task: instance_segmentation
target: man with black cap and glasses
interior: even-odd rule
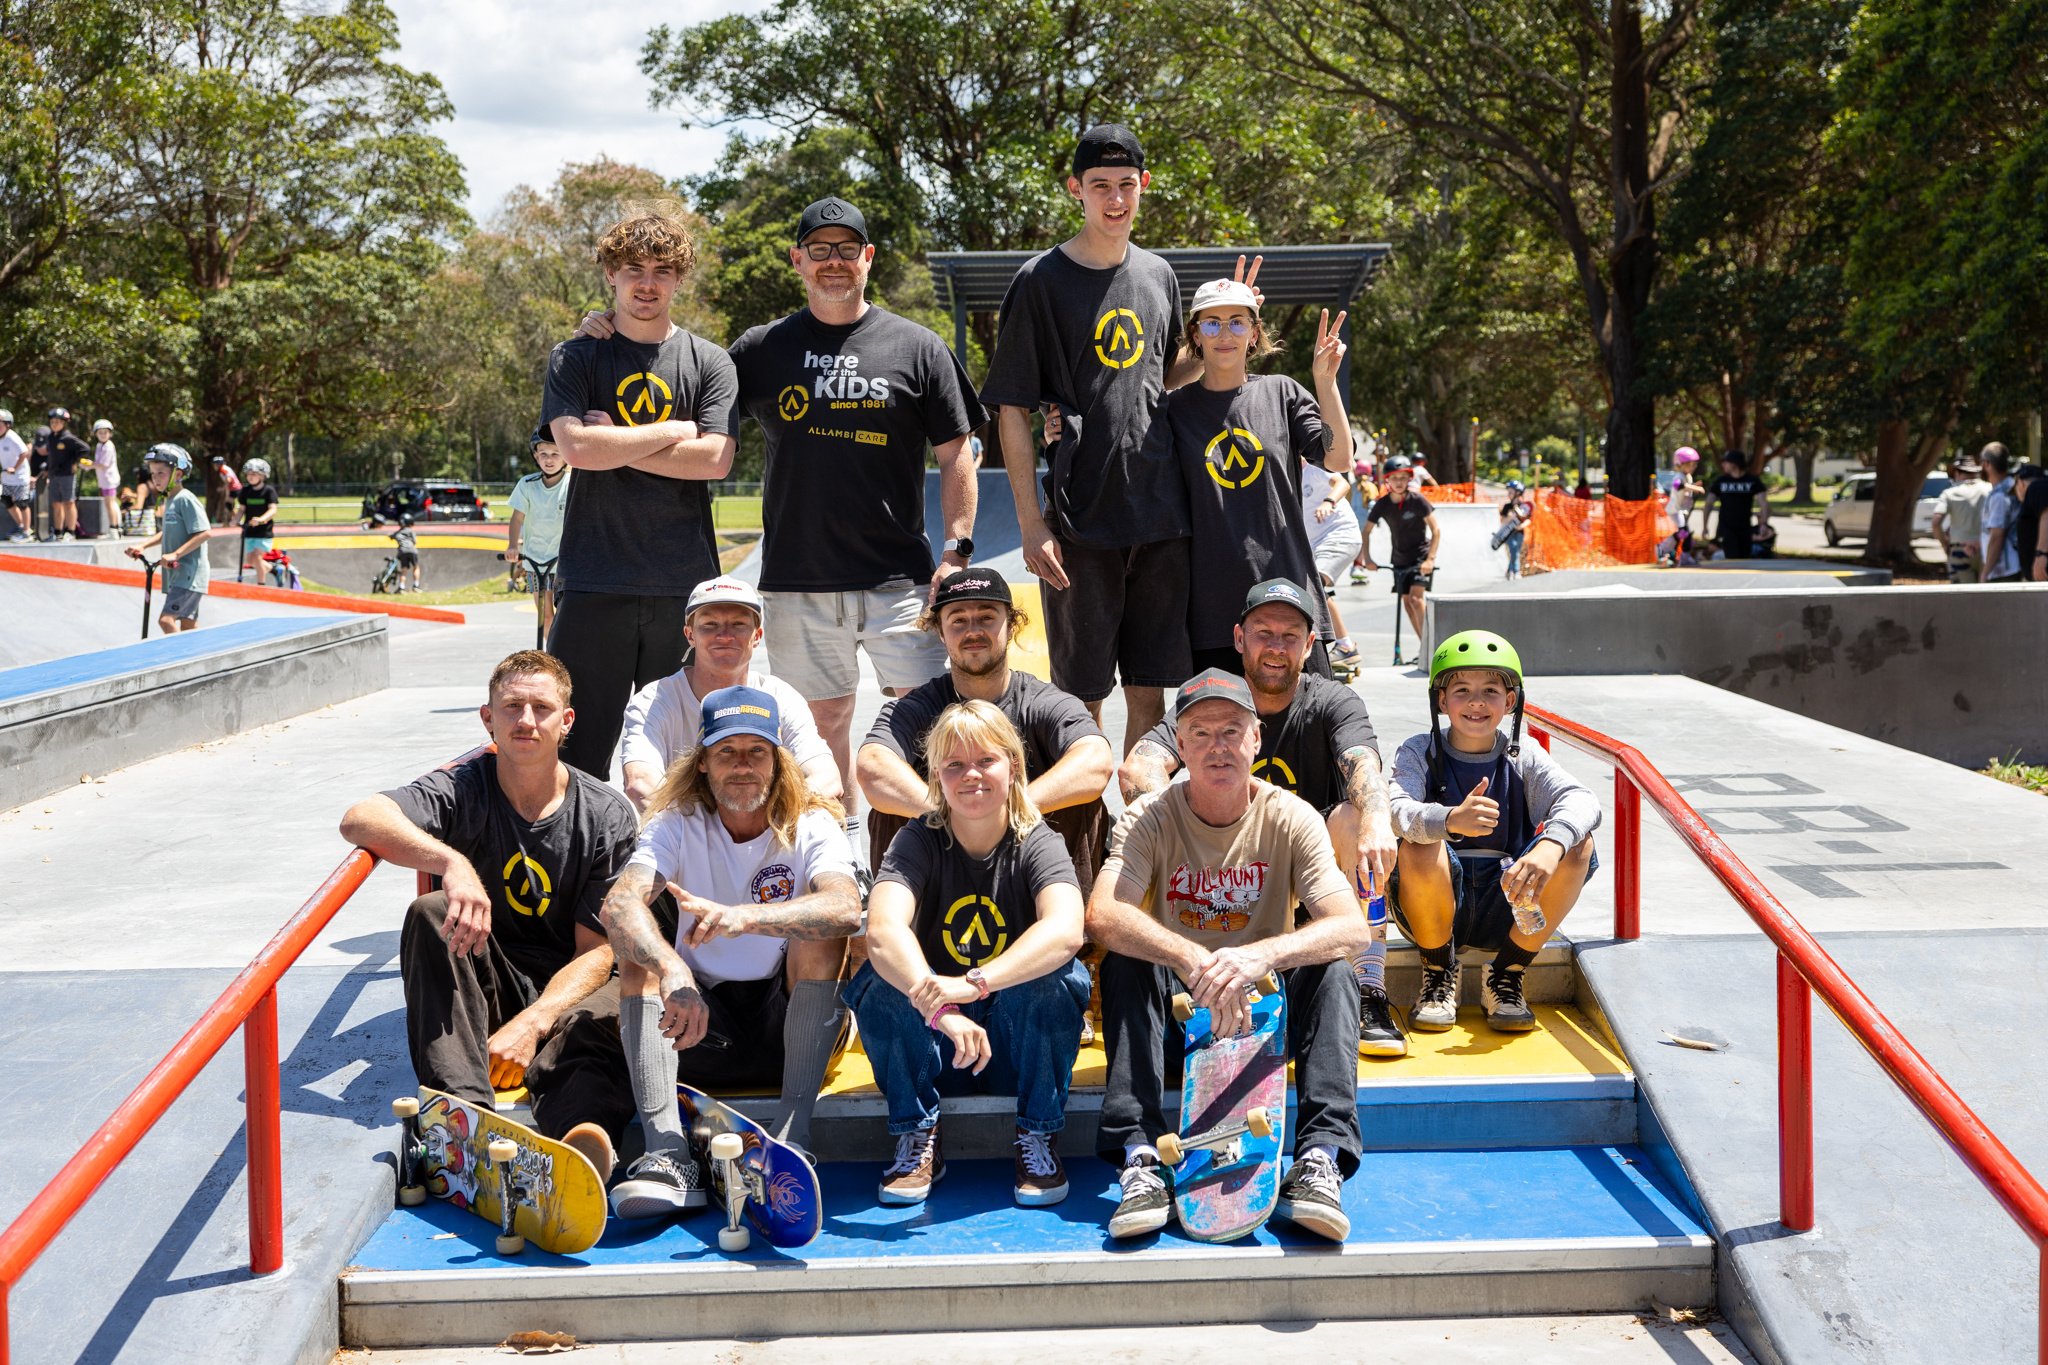
[[[1079,698],[1099,720],[1101,703],[1120,679],[1127,707],[1126,748],[1164,715],[1164,691],[1192,672],[1186,621],[1190,525],[1185,493],[1171,460],[1144,457],[1144,438],[1161,393],[1193,377],[1196,364],[1177,354],[1182,305],[1176,276],[1164,259],[1131,243],[1131,229],[1150,178],[1136,134],[1119,124],[1093,126],[1079,138],[1066,188],[1084,212],[1081,232],[1026,262],[1008,288],[982,399],[1002,409],[999,430],[1027,567],[1042,580],[1053,683]],[[1042,504],[1029,409],[1056,404],[1064,432],[1050,451]],[[1257,261],[1239,278],[1254,283]]]
[[[789,259],[806,286],[807,305],[790,316],[746,331],[729,350],[738,374],[740,406],[761,427],[765,440],[760,588],[766,605],[766,646],[775,675],[803,695],[850,791],[851,729],[859,674],[856,651],[865,648],[886,693],[901,696],[944,668],[944,653],[918,623],[933,583],[965,567],[972,555],[977,488],[968,439],[986,416],[959,361],[932,330],[866,301],[865,290],[875,254],[861,209],[843,199],[828,196],[809,205],[801,215]],[[940,470],[944,552],[935,565],[925,524],[924,472],[929,448]]]
[[[1068,846],[1083,893],[1091,883],[1107,838],[1107,814],[1101,799],[1114,770],[1111,748],[1085,707],[1065,691],[1008,665],[1008,647],[1015,631],[1025,623],[1005,579],[994,570],[977,564],[941,582],[923,624],[943,645],[947,668],[926,684],[885,705],[857,754],[857,775],[874,812],[869,821],[873,866],[902,825],[932,809],[923,742],[945,708],[964,700],[984,700],[996,705],[1016,729],[1025,753],[1031,799]]]

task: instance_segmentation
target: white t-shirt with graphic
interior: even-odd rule
[[[772,829],[746,842],[735,841],[714,811],[694,810],[686,814],[669,807],[644,826],[629,864],[641,866],[701,899],[725,905],[763,904],[789,900],[811,892],[818,876],[835,873],[854,878],[852,855],[842,828],[821,810],[806,811],[798,820],[793,848],[778,846]],[[685,914],[679,924],[677,950],[700,984],[713,985],[726,981],[764,979],[781,969],[786,939],[750,934],[716,940],[698,949],[683,942],[696,917]]]
[[[693,693],[686,670],[680,670],[641,689],[630,701],[624,718],[620,765],[643,763],[661,772],[700,743],[703,701]],[[802,767],[821,757],[829,760],[832,752],[817,729],[806,700],[788,683],[757,671],[749,671],[745,686],[766,691],[775,698],[780,715],[780,742]]]
[[[23,489],[30,485],[28,447],[12,429],[0,435],[0,482],[13,491]]]

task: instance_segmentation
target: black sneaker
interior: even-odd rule
[[[708,1199],[698,1164],[684,1150],[656,1149],[647,1152],[629,1166],[625,1178],[610,1191],[610,1201],[614,1215],[624,1219],[651,1219],[705,1207]]]
[[[1488,1025],[1499,1032],[1529,1032],[1537,1028],[1537,1020],[1524,998],[1524,969],[1520,967],[1505,967],[1496,963],[1489,966],[1485,974],[1482,991],[1482,1000]]]
[[[1408,1050],[1406,1040],[1390,1001],[1384,991],[1376,987],[1360,985],[1360,1014],[1359,1051],[1362,1056],[1391,1058],[1405,1056]]]
[[[1304,1229],[1341,1243],[1348,1236],[1350,1223],[1341,1206],[1342,1176],[1335,1162],[1319,1148],[1295,1162],[1280,1190],[1274,1213]]]
[[[1165,1227],[1171,1213],[1172,1201],[1158,1162],[1154,1157],[1140,1155],[1130,1158],[1120,1175],[1123,1196],[1108,1225],[1109,1234],[1114,1238],[1129,1238],[1156,1232]]]

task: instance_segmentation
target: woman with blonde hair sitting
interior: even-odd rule
[[[977,1091],[1018,1096],[1014,1194],[1020,1205],[1056,1205],[1069,1187],[1053,1142],[1060,1131],[1090,988],[1087,969],[1075,959],[1083,938],[1083,902],[1073,865],[1061,837],[1044,822],[1028,794],[1023,747],[1008,718],[989,702],[970,699],[943,711],[925,741],[932,811],[904,826],[889,844],[870,895],[867,933],[870,958],[844,992],[888,1107],[889,1131],[897,1140],[896,1158],[883,1177],[879,1198],[885,1205],[920,1203],[945,1170],[939,1134],[940,1094]]]

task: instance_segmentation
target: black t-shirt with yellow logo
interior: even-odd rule
[[[1056,445],[1045,481],[1048,525],[1064,537],[1100,546],[1135,546],[1188,535],[1185,495],[1171,463],[1145,454],[1144,437],[1164,387],[1165,370],[1177,352],[1181,307],[1177,278],[1163,258],[1132,245],[1121,265],[1106,270],[1083,267],[1057,247],[1029,259],[1014,277],[1001,308],[997,344],[980,396],[989,405],[1035,407],[1050,400],[1078,422],[1079,434]]]
[[[615,877],[631,858],[637,837],[637,820],[624,797],[600,780],[571,767],[569,788],[557,810],[536,822],[523,821],[506,798],[496,776],[496,755],[487,753],[450,768],[431,772],[403,787],[385,793],[416,826],[464,856],[472,864],[492,902],[491,936],[515,966],[540,988],[574,955],[576,923],[604,933],[598,912]]]
[[[1291,377],[1256,374],[1234,390],[1210,390],[1197,380],[1167,394],[1147,437],[1147,450],[1175,462],[1186,485],[1195,557],[1189,595],[1190,638],[1193,649],[1230,649],[1247,592],[1255,584],[1277,576],[1298,583],[1317,612],[1318,634],[1326,640],[1333,636],[1304,520],[1300,491],[1303,464],[1322,464],[1330,437],[1314,395]]]
[[[985,413],[961,364],[932,330],[871,305],[856,324],[828,326],[806,309],[743,334],[729,352],[738,373],[740,406],[762,427],[766,448],[761,586],[765,591],[853,591],[928,580],[936,567],[925,524],[925,451],[964,436],[984,423]]]
[[[892,839],[875,880],[903,884],[917,900],[912,927],[933,974],[956,978],[997,958],[1037,921],[1036,898],[1046,887],[1061,883],[1080,887],[1063,839],[1043,821],[1033,826],[1021,840],[1008,831],[986,858],[971,857],[946,831],[932,828],[920,818],[904,826]]]
[[[719,573],[708,481],[665,477],[630,468],[579,471],[572,482],[564,515],[557,583],[564,590],[652,596],[687,596],[696,584]],[[606,412],[616,426],[638,426],[666,420],[695,421],[703,434],[733,435],[737,432],[736,381],[731,361],[720,348],[680,328],[659,344],[636,342],[618,334],[603,340],[579,336],[558,344],[550,355],[541,424],[595,410]]]

